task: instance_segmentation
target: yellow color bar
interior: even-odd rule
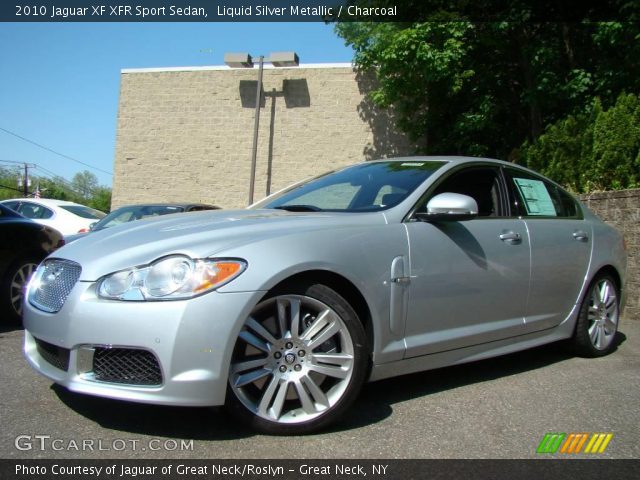
[[[614,435],[611,433],[594,433],[591,438],[585,450],[585,453],[603,453]]]
[[[610,433],[608,434],[607,434],[600,448],[598,453],[603,453],[605,450],[608,444],[612,438],[613,436],[614,435]]]

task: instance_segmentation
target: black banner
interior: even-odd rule
[[[624,480],[637,478],[640,460],[574,460],[570,459],[536,460],[279,460],[213,460],[0,460],[0,478],[21,480],[44,479],[75,480],[87,479],[106,480],[120,479],[157,480],[192,479],[200,480],[211,479],[245,478],[252,480],[280,479],[285,480],[305,478],[310,480],[349,479],[365,479],[406,480],[419,479],[442,480],[448,479],[537,480],[568,478],[584,480],[609,479]]]
[[[139,0],[135,1],[123,0],[17,0],[13,2],[0,2],[0,22],[248,22],[363,21],[377,22],[454,21],[503,21],[537,22],[550,21],[569,22],[615,20],[626,21],[638,21],[640,8],[638,3],[625,0],[445,0]]]

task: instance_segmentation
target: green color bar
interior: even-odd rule
[[[543,438],[537,449],[537,453],[542,454],[540,453],[552,454],[556,452],[562,443],[566,436],[566,433],[547,433]]]

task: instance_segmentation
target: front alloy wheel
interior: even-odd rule
[[[259,303],[246,321],[237,339],[229,374],[229,384],[234,410],[239,413],[254,427],[268,433],[306,433],[323,427],[337,418],[356,397],[364,378],[366,369],[365,338],[364,330],[354,311],[342,297],[324,285],[314,285],[300,292],[275,295]]]

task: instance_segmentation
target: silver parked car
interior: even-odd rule
[[[356,398],[363,382],[491,357],[567,338],[581,356],[601,356],[614,349],[618,320],[624,301],[626,250],[622,237],[556,184],[531,171],[502,161],[459,157],[414,157],[362,163],[294,185],[263,200],[247,210],[198,212],[131,223],[101,231],[57,251],[41,264],[28,287],[24,321],[26,358],[37,371],[73,391],[105,397],[158,404],[203,406],[227,404],[235,413],[263,432],[294,434],[320,429],[339,418]]]

